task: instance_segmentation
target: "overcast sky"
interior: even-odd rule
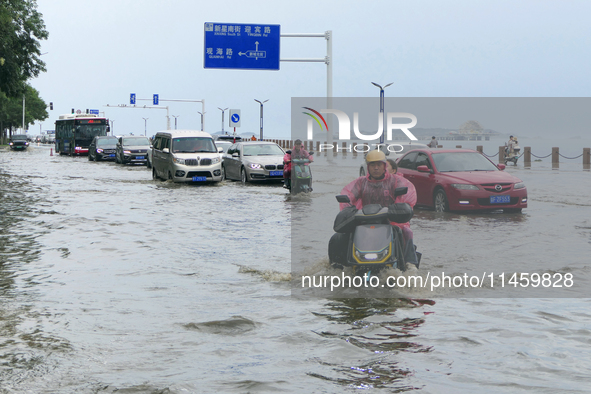
[[[290,138],[291,97],[324,97],[326,93],[326,66],[322,63],[280,63],[280,71],[204,69],[204,22],[280,24],[282,34],[333,32],[333,97],[377,97],[380,91],[370,82],[394,84],[386,89],[386,97],[590,97],[591,41],[591,1],[441,1],[290,1],[100,0],[37,0],[50,38],[42,43],[43,60],[47,63],[47,72],[31,82],[45,101],[54,103],[54,109],[41,126],[42,130],[53,129],[55,118],[74,109],[98,109],[113,121],[115,134],[143,134],[146,117],[148,136],[166,128],[166,111],[154,109],[132,109],[110,108],[105,105],[129,104],[129,93],[136,93],[138,98],[149,99],[156,93],[162,99],[205,100],[205,130],[211,133],[221,130],[221,108],[241,109],[242,118],[240,133],[259,133],[259,105],[253,99],[268,100],[264,108],[264,131],[268,138]],[[280,38],[281,58],[323,58],[326,54],[326,41],[322,38],[285,38]],[[200,129],[201,103],[160,102],[170,106],[170,115],[177,115],[178,128]],[[35,123],[29,130],[35,134],[41,128]],[[138,101],[137,105],[151,105],[150,101]]]

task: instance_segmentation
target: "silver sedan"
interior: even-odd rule
[[[227,152],[223,155],[222,170],[222,177],[226,179],[240,180],[244,183],[252,181],[283,181],[283,158],[285,153],[281,147],[275,143],[263,141],[244,141],[242,142],[237,142],[228,148]]]

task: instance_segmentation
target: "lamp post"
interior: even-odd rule
[[[380,112],[382,115],[383,122],[382,133],[380,137],[380,144],[384,144],[384,137],[386,126],[386,115],[384,111],[384,89],[389,86],[393,84],[391,83],[388,84],[383,87],[373,82],[371,83],[380,89]]]
[[[204,131],[204,116],[205,112],[202,112],[204,113],[198,111],[199,115],[200,113],[201,119],[201,131]]]
[[[111,135],[115,136],[114,135],[114,120],[109,120],[111,124]]]
[[[222,112],[222,136],[224,133],[224,114],[225,110],[229,109],[227,108],[223,109],[219,107],[218,107]]]
[[[177,128],[177,118],[181,116],[180,115],[176,116],[174,115],[170,115],[175,118],[175,131]]]
[[[262,101],[255,99],[254,100],[260,104],[260,136],[259,140],[263,141],[263,104],[268,101],[269,101],[268,99],[264,101],[260,102]]]
[[[141,118],[144,119],[145,123],[145,136],[147,136],[147,120],[150,118]]]

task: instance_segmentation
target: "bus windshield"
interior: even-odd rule
[[[81,125],[77,126],[76,131],[76,138],[84,139],[88,139],[92,140],[96,135],[102,136],[106,135],[106,125],[94,125],[88,124],[86,125]]]

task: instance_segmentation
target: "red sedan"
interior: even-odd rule
[[[465,149],[419,149],[408,152],[398,160],[399,173],[413,183],[417,192],[417,205],[433,208],[437,211],[484,210],[495,210],[502,209],[506,212],[521,212],[522,208],[527,208],[527,189],[521,180],[503,171],[505,167],[504,163],[497,165],[477,151]]]

